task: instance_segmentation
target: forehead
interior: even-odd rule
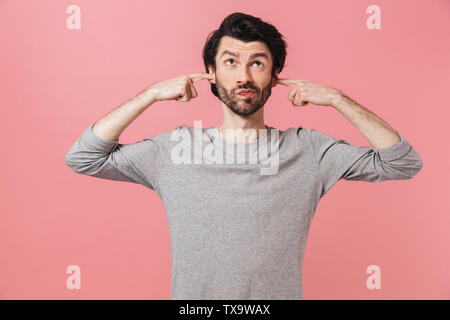
[[[222,53],[226,50],[231,51],[237,53],[241,55],[249,55],[254,53],[263,52],[267,54],[270,60],[271,56],[270,51],[267,46],[264,42],[260,41],[245,42],[235,38],[228,36],[223,36],[220,41],[217,52],[217,56],[220,60]]]

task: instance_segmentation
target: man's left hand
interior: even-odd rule
[[[289,94],[288,98],[294,106],[306,106],[309,102],[317,105],[328,106],[333,106],[334,102],[339,96],[340,92],[338,89],[332,88],[312,82],[307,80],[301,79],[295,79],[279,78],[276,83],[288,86],[292,88],[291,92]]]

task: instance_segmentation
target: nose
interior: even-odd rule
[[[244,85],[248,83],[252,83],[253,80],[252,79],[249,68],[248,68],[245,66],[239,68],[237,78],[238,85]]]

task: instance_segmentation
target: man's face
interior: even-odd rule
[[[227,36],[221,38],[215,59],[216,64],[215,77],[211,82],[216,84],[220,99],[225,105],[235,113],[244,116],[250,116],[259,110],[265,103],[271,94],[271,88],[276,85],[276,81],[272,79],[271,72],[273,63],[271,54],[268,48],[264,42],[256,41],[246,43],[237,39]],[[248,90],[254,90],[253,95],[242,95],[238,93],[241,89]],[[214,72],[210,66],[209,68],[210,72]]]

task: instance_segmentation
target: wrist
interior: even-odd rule
[[[150,105],[158,101],[157,89],[156,89],[151,86],[147,88],[142,92],[142,93],[145,99],[148,103]]]
[[[330,106],[334,107],[335,108],[339,105],[344,95],[340,90],[336,89],[335,88],[331,96],[331,101]]]

